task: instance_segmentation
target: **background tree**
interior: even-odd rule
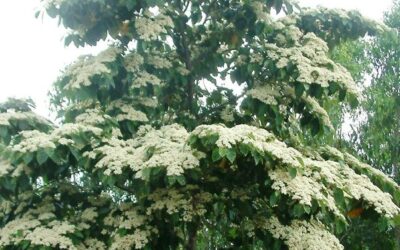
[[[363,91],[363,97],[360,106],[355,110],[348,109],[345,104],[341,104],[336,100],[331,101],[327,106],[327,110],[337,131],[331,138],[337,146],[353,152],[375,167],[390,175],[398,182],[397,166],[399,161],[397,158],[399,141],[397,134],[399,130],[399,119],[397,115],[400,105],[396,101],[398,90],[398,81],[399,59],[396,55],[398,48],[398,29],[399,5],[398,1],[394,1],[393,6],[385,15],[384,22],[393,29],[374,37],[341,43],[331,53],[334,60],[345,66]],[[350,238],[360,238],[360,242],[372,249],[382,248],[384,244],[390,243],[392,247],[383,247],[391,249],[395,243],[394,231],[388,233],[393,236],[380,237],[379,225],[370,223],[357,219],[352,222],[357,224],[350,228],[345,237]],[[352,116],[353,124],[347,122],[347,126],[352,125],[353,131],[349,134],[344,133],[340,130],[343,125],[345,116]],[[318,143],[327,142],[326,137],[322,141],[317,138]]]
[[[5,249],[133,249],[257,248],[264,249],[344,249],[340,239],[351,218],[358,217],[378,223],[386,230],[393,226],[399,212],[400,191],[396,183],[379,171],[330,146],[313,147],[302,142],[306,136],[322,136],[333,127],[323,104],[332,98],[355,103],[359,93],[349,71],[329,58],[329,50],[344,40],[381,32],[386,28],[365,19],[359,13],[325,9],[301,10],[288,1],[254,1],[224,0],[202,1],[112,0],[64,1],[45,1],[45,12],[56,18],[70,31],[64,42],[79,46],[93,45],[110,35],[115,43],[96,56],[83,56],[67,68],[55,83],[51,96],[53,108],[58,112],[61,125],[57,126],[31,112],[32,103],[11,99],[0,107],[1,164],[0,169],[0,246]],[[238,94],[226,86],[229,82],[241,86],[242,92]],[[287,13],[281,19],[271,18],[271,10]]]
[[[357,150],[362,157],[373,166],[394,177],[397,182],[400,181],[399,171],[400,139],[400,66],[399,34],[400,26],[399,20],[400,12],[400,5],[399,1],[394,1],[393,8],[385,14],[384,23],[394,29],[375,38],[368,45],[368,52],[367,57],[371,64],[373,69],[370,85],[365,88],[364,93],[365,99],[362,103],[362,112],[361,123],[360,127],[353,135],[353,140],[357,146]]]

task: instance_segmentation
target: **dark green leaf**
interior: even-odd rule
[[[295,178],[297,174],[297,169],[293,167],[289,167],[289,173],[291,177],[291,178]]]
[[[227,159],[232,163],[235,161],[236,157],[236,150],[232,148],[229,148],[226,155]]]

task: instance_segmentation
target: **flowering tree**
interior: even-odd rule
[[[57,126],[31,112],[32,102],[12,99],[0,106],[0,247],[6,249],[200,249],[208,248],[297,249],[344,249],[340,240],[352,218],[357,217],[379,222],[385,231],[395,224],[399,211],[400,192],[397,184],[380,172],[361,162],[351,155],[326,145],[311,147],[302,143],[304,135],[321,136],[332,128],[327,112],[322,108],[325,101],[336,98],[354,104],[357,100],[357,89],[348,71],[328,57],[329,50],[343,40],[380,32],[384,27],[361,17],[358,13],[324,9],[302,10],[289,1],[274,0],[264,1],[217,0],[210,1],[105,0],[54,0],[45,2],[45,12],[58,19],[70,31],[64,41],[78,46],[93,45],[108,36],[115,42],[108,49],[95,56],[83,56],[67,68],[55,83],[51,96],[53,108],[59,115],[61,125]],[[285,13],[281,18],[271,17],[271,11]]]

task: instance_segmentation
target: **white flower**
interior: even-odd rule
[[[142,171],[147,168],[153,168],[157,167],[164,168],[168,175],[182,175],[185,169],[196,168],[199,164],[199,160],[195,155],[195,151],[191,150],[185,143],[189,135],[183,127],[176,125],[171,125],[160,128],[160,130],[155,130],[147,126],[142,126],[137,133],[137,138],[129,140],[121,140],[116,138],[112,138],[105,141],[106,145],[93,149],[95,153],[101,156],[95,167],[103,169],[106,175],[117,174],[121,174],[125,168],[129,168],[135,172],[135,178],[145,178]]]
[[[154,15],[149,12],[145,12],[144,16],[136,18],[135,23],[135,28],[141,39],[148,41],[155,40],[160,35],[167,32],[167,28],[173,27],[174,25],[172,20],[170,17],[163,14]]]
[[[120,50],[114,47],[111,47],[96,56],[82,56],[73,64],[67,67],[64,76],[72,79],[64,87],[65,90],[78,89],[84,86],[90,86],[92,83],[91,78],[96,75],[107,74],[111,73],[111,71],[106,64],[115,61],[116,57],[120,54]]]
[[[270,232],[273,236],[275,238],[283,240],[290,250],[340,250],[344,249],[337,238],[327,230],[325,226],[320,222],[316,220],[312,219],[309,221],[304,221],[296,220],[292,221],[290,225],[282,225],[276,217],[271,217],[270,219],[264,222],[255,222],[259,224],[263,224],[262,227]]]

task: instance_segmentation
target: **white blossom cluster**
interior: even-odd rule
[[[276,99],[276,97],[282,97],[282,93],[274,86],[269,84],[267,85],[259,86],[251,89],[246,93],[247,95],[253,97],[251,98],[257,99],[266,104],[271,105],[277,105],[278,103]]]
[[[95,149],[91,152],[85,154],[95,159],[98,155],[100,159],[96,164],[96,168],[104,169],[105,175],[117,174],[121,174],[125,168],[129,168],[135,172],[135,178],[144,178],[143,173],[143,169],[159,167],[165,169],[168,176],[179,175],[183,174],[184,170],[194,168],[199,165],[199,160],[196,152],[190,149],[185,143],[189,135],[185,129],[177,124],[162,127],[159,131],[147,126],[141,127],[136,138],[128,140],[122,140],[115,138],[107,139],[104,145]]]
[[[40,116],[32,112],[6,112],[4,113],[0,113],[0,126],[11,126],[10,122],[21,121],[32,121],[36,123],[50,125],[50,122],[43,117]]]
[[[0,177],[6,177],[4,176],[13,177],[18,177],[23,173],[27,174],[27,175],[31,173],[32,170],[27,166],[23,164],[19,164],[17,167],[13,166],[10,162],[6,161],[0,159]]]
[[[358,96],[359,92],[350,74],[345,68],[331,60],[328,56],[329,49],[325,41],[319,38],[313,33],[308,33],[304,34],[296,25],[300,17],[296,15],[289,15],[271,23],[271,27],[275,30],[275,43],[271,43],[261,44],[256,41],[255,48],[263,47],[264,49],[261,53],[256,50],[251,56],[251,62],[261,64],[266,58],[274,61],[277,68],[284,70],[290,64],[295,66],[298,76],[295,78],[291,75],[288,80],[290,83],[296,81],[305,84],[319,84],[323,87],[328,87],[331,81],[341,84],[349,93]]]
[[[81,133],[91,133],[98,136],[102,133],[102,129],[93,126],[76,123],[67,123],[47,134],[36,130],[26,131],[21,131],[19,135],[21,136],[22,140],[17,143],[11,143],[9,147],[10,151],[25,153],[30,153],[35,152],[41,149],[55,149],[57,144],[65,145],[69,145],[74,144],[73,140],[69,138],[73,135],[78,135]]]
[[[7,246],[17,245],[23,241],[29,241],[32,246],[44,246],[61,249],[76,249],[71,239],[67,238],[67,234],[74,233],[76,229],[75,226],[65,221],[60,221],[55,218],[54,211],[55,210],[52,198],[46,197],[35,209],[31,208],[21,216],[7,223],[4,227],[0,228],[0,248],[3,248]],[[22,200],[29,200],[30,195],[26,193],[25,198],[21,195]],[[23,210],[18,207],[14,212],[17,214]],[[25,201],[19,205],[26,208],[27,204]]]
[[[133,203],[122,203],[119,205],[119,209],[115,209],[105,217],[104,222],[105,225],[113,228],[130,230],[134,230],[144,226],[148,225],[148,220],[147,216],[140,214],[138,210]]]
[[[220,115],[222,120],[226,122],[233,122],[235,121],[234,114],[235,110],[231,107],[229,106],[227,106],[222,110]]]
[[[146,244],[150,241],[153,234],[157,233],[157,230],[149,225],[149,220],[148,222],[147,216],[140,214],[134,204],[130,203],[121,203],[118,210],[114,209],[104,220],[104,224],[108,226],[117,230],[122,229],[130,233],[122,236],[115,231],[110,232],[113,236],[113,241],[109,249],[140,249],[146,246]]]
[[[302,99],[306,104],[307,107],[310,111],[310,113],[315,115],[320,118],[323,124],[333,130],[334,130],[334,128],[332,124],[329,116],[326,110],[322,107],[320,105],[315,98],[308,96],[304,97],[302,97]]]
[[[0,160],[0,177],[2,177],[9,174],[13,169],[14,171],[14,168],[11,164],[10,162],[2,160]]]
[[[134,248],[135,249],[140,249],[144,248],[149,241],[149,240],[151,236],[151,231],[149,230],[136,230],[133,234],[129,234],[122,236],[116,234],[110,247],[110,250],[130,250]]]
[[[218,147],[230,148],[234,146],[239,143],[248,144],[261,147],[262,143],[270,141],[274,139],[274,135],[265,130],[261,129],[251,126],[242,124],[244,125],[238,125],[232,128],[228,128],[222,125],[201,125],[196,128],[191,134],[192,136],[196,136],[200,138],[210,136],[216,134],[219,136],[218,140],[215,142]]]
[[[131,88],[138,88],[145,87],[149,84],[150,85],[162,85],[162,81],[156,76],[153,74],[151,74],[146,71],[140,71],[135,75],[135,79],[133,80]]]
[[[354,17],[350,14],[355,14],[362,18],[365,23],[373,27],[378,31],[380,32],[387,31],[388,27],[381,23],[375,21],[366,17],[362,17],[361,14],[357,13],[357,11],[346,11],[342,9],[334,9],[323,7],[319,7],[315,8],[305,9],[303,13],[301,14],[304,16],[316,16],[322,14],[326,16],[336,16],[345,22],[347,22],[351,21]]]
[[[133,74],[133,80],[131,84],[131,88],[134,89],[144,87],[148,85],[161,85],[162,81],[155,75],[150,73],[140,67],[144,64],[144,58],[139,54],[135,52],[132,52],[124,57],[124,64],[126,69],[129,73]],[[172,67],[172,63],[164,57],[159,56],[155,54],[150,54],[146,59],[146,63],[153,65],[156,69],[168,68]]]
[[[371,166],[360,161],[349,153],[344,153],[343,156],[345,161],[348,165],[354,169],[359,170],[364,170],[376,176],[378,176],[386,182],[397,189],[399,188],[398,184],[391,178],[386,175],[382,172],[372,167]]]
[[[299,174],[294,178],[290,177],[289,173],[284,169],[279,168],[274,170],[270,170],[268,174],[274,182],[272,188],[282,193],[291,195],[294,200],[299,200],[299,203],[311,206],[311,200],[315,199],[322,202],[337,216],[342,217],[340,210],[335,203],[333,186],[344,191],[345,197],[357,200],[362,200],[374,208],[376,212],[387,217],[393,217],[399,213],[400,209],[393,203],[391,195],[382,191],[369,180],[366,176],[357,174],[348,165],[342,165],[333,161],[318,161],[303,157],[304,167],[302,170],[304,174]]]
[[[0,201],[0,220],[4,220],[6,216],[10,214],[14,210],[13,203],[13,202],[5,200],[4,199],[1,203]]]
[[[174,26],[173,20],[168,16],[162,13],[155,15],[149,11],[144,11],[146,12],[142,16],[135,19],[135,25],[136,31],[139,35],[140,38],[146,41],[156,40],[158,36],[167,32],[167,28],[170,28]]]
[[[93,109],[86,109],[84,113],[80,114],[79,115],[75,117],[75,122],[82,124],[92,125],[95,126],[100,124],[104,124],[106,121],[111,119],[111,117],[110,116],[103,113],[100,109],[95,108]]]
[[[192,221],[194,216],[203,216],[207,211],[204,206],[204,204],[210,202],[212,199],[212,194],[205,192],[200,192],[193,195],[189,192],[197,187],[188,185],[184,188],[187,190],[167,189],[160,189],[156,190],[148,196],[148,199],[153,202],[147,209],[147,214],[150,215],[159,211],[164,210],[170,215],[178,213],[182,214],[181,220],[188,222]]]
[[[269,24],[271,23],[272,19],[270,15],[265,9],[265,3],[261,1],[256,0],[249,3],[251,3],[251,6],[258,20],[263,21]]]
[[[221,148],[229,148],[241,144],[245,144],[252,147],[260,152],[264,152],[276,159],[289,166],[301,167],[301,162],[298,160],[302,157],[301,153],[294,149],[286,146],[286,144],[274,138],[274,135],[263,129],[247,125],[238,125],[232,128],[228,128],[221,125],[201,125],[194,130],[191,134],[200,138],[218,134],[218,140],[216,141],[216,145]]]
[[[304,221],[296,220],[292,221],[290,225],[284,225],[279,222],[278,218],[272,216],[270,219],[264,222],[263,228],[269,231],[273,236],[275,238],[283,240],[290,250],[340,250],[344,249],[337,238],[327,230],[325,226],[320,222],[312,218],[310,221]]]
[[[96,239],[90,238],[88,238],[78,246],[77,245],[77,250],[105,250],[107,249],[106,245],[102,242]]]
[[[158,100],[156,98],[144,97],[136,97],[134,101],[138,104],[142,105],[146,107],[154,108],[157,107],[158,103]]]
[[[92,83],[91,78],[96,75],[107,74],[111,73],[111,71],[107,65],[107,64],[115,61],[117,57],[120,53],[120,50],[114,47],[111,47],[106,50],[100,53],[96,56],[82,56],[74,63],[66,68],[64,75],[64,77],[68,77],[69,81],[64,87],[65,90],[79,89],[84,86],[90,86]]]
[[[119,111],[116,117],[117,121],[127,121],[125,120],[131,121],[144,122],[148,122],[149,120],[146,115],[146,114],[141,111],[137,110],[130,104],[124,102],[120,100],[119,100],[112,102],[108,110],[113,109],[118,109]]]
[[[375,209],[376,212],[387,217],[393,217],[400,213],[400,209],[393,203],[391,195],[382,191],[369,180],[366,176],[358,174],[353,170],[348,165],[329,160],[325,161],[319,156],[319,160],[309,158],[297,150],[276,139],[266,130],[246,125],[239,125],[232,128],[227,128],[221,125],[204,125],[196,128],[191,134],[201,138],[208,137],[214,135],[218,135],[218,140],[214,143],[220,148],[229,148],[243,144],[250,146],[258,152],[262,152],[280,162],[272,168],[268,170],[268,174],[273,182],[272,188],[282,193],[290,196],[301,204],[311,206],[312,200],[316,200],[322,203],[332,212],[337,216],[344,219],[342,210],[337,205],[334,198],[334,187],[343,190],[344,194],[347,199],[363,200],[367,204]],[[296,176],[290,176],[289,168],[294,168],[296,171]]]
[[[326,43],[321,39],[317,37],[312,33],[308,33],[302,37],[295,46],[286,48],[284,47],[279,47],[275,44],[266,44],[264,46],[267,51],[268,58],[274,60],[276,63],[277,68],[282,69],[286,68],[290,61],[295,66],[298,72],[298,77],[295,79],[291,79],[291,81],[295,80],[302,83],[309,84],[319,84],[323,87],[328,87],[330,82],[336,82],[343,85],[351,93],[355,95],[360,94],[349,72],[345,68],[329,59],[327,54],[328,50]],[[299,34],[292,34],[292,39],[298,39]]]
[[[287,170],[279,168],[274,170],[271,170],[267,173],[273,182],[272,189],[276,190],[283,194],[291,196],[292,200],[297,200],[300,204],[309,206],[310,208],[312,205],[312,200],[317,200],[321,202],[331,211],[337,216],[344,220],[344,217],[342,213],[336,205],[333,195],[331,190],[323,185],[320,180],[316,180],[307,176],[302,175],[298,175],[294,178],[291,177]]]
[[[97,210],[96,207],[91,207],[86,209],[82,212],[81,217],[81,219],[84,221],[91,221],[95,220],[98,216],[98,212],[95,210]]]
[[[146,63],[153,65],[156,69],[165,69],[172,68],[173,65],[172,64],[170,61],[171,60],[166,59],[165,56],[153,55],[149,55],[146,61]]]
[[[15,145],[11,144],[11,150],[17,152],[26,153],[30,153],[38,151],[38,149],[55,149],[56,145],[51,135],[35,130],[31,130],[33,131],[21,131],[20,134],[23,140],[16,144]]]
[[[143,64],[144,60],[144,59],[140,54],[133,52],[130,53],[124,57],[124,61],[125,69],[129,72],[134,73],[138,72],[138,71]]]

